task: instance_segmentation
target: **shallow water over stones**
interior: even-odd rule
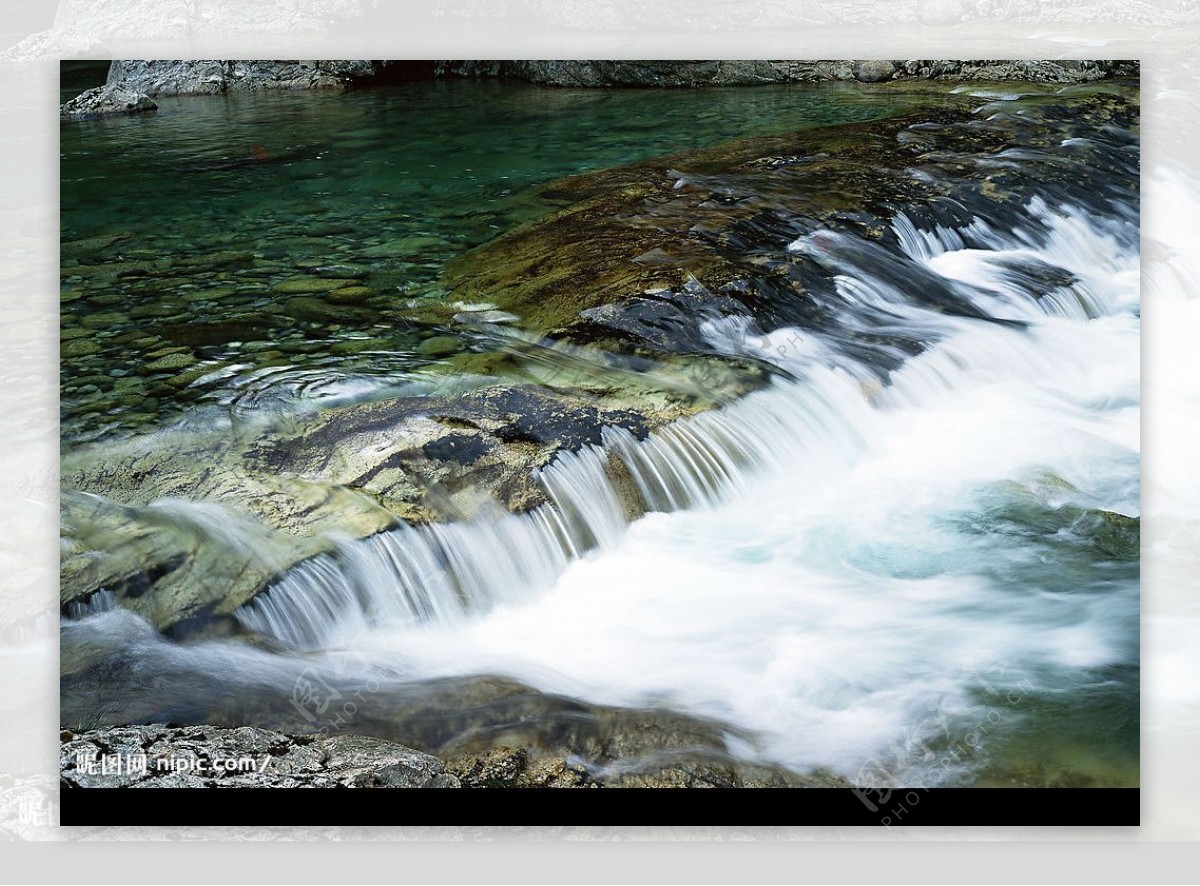
[[[448,259],[554,207],[555,195],[538,195],[537,186],[559,177],[756,134],[876,118],[932,101],[927,88],[877,90],[835,84],[696,92],[552,90],[494,83],[444,82],[332,95],[305,94],[164,98],[153,117],[64,125],[62,132],[62,432],[64,441],[84,442],[159,427],[198,403],[227,409],[249,390],[291,392],[302,374],[306,390],[379,378],[392,383],[439,368],[441,360],[472,345],[472,315],[490,310],[486,297],[465,305],[439,288],[438,278]]]

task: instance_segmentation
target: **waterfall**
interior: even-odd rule
[[[931,310],[912,294],[908,277],[888,274],[853,235],[820,231],[792,243],[793,253],[819,247],[823,260],[837,267],[836,291],[845,302],[846,328],[891,326],[942,341],[885,376],[840,354],[840,336],[787,329],[751,336],[744,318],[709,322],[706,332],[717,350],[754,355],[787,368],[792,376],[723,407],[663,426],[641,441],[622,429],[606,428],[602,445],[562,453],[536,476],[549,502],[520,515],[492,507],[464,522],[400,527],[362,540],[339,539],[334,552],[299,564],[235,614],[244,627],[300,648],[319,648],[378,625],[444,624],[530,599],[550,588],[573,560],[618,544],[634,514],[710,507],[743,493],[750,478],[779,471],[817,483],[851,465],[872,435],[880,412],[955,392],[964,375],[1015,371],[1026,378],[1053,371],[1053,361],[1036,338],[1019,329],[951,318]],[[1039,248],[1032,231],[1016,230],[1000,236],[980,217],[961,227],[919,228],[906,214],[896,215],[891,228],[908,265],[924,266],[965,303],[990,316],[1087,321],[1118,310],[1134,269],[1120,245],[1137,233],[1118,222],[1101,223],[1076,209],[1053,210],[1038,197],[1028,207],[1028,217],[1049,232]],[[617,477],[626,473],[641,501],[623,502]]]
[[[113,592],[107,589],[102,588],[82,599],[73,601],[67,604],[65,615],[69,618],[77,620],[100,613],[110,611],[117,606],[116,596]]]

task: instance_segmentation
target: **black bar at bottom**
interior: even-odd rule
[[[898,788],[888,792],[841,789],[680,789],[656,788],[562,789],[385,789],[157,788],[151,789],[63,788],[60,792],[62,826],[98,825],[187,826],[332,825],[483,826],[489,825],[672,826],[732,825],[745,826],[859,825],[892,827],[916,825],[1029,826],[1134,826],[1140,824],[1140,792],[1138,788]]]

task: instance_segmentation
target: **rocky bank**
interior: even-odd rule
[[[803,61],[762,60],[660,61],[584,60],[540,61],[481,61],[437,62],[437,71],[440,76],[501,77],[557,87],[667,87],[736,86],[833,81],[881,82],[891,80],[929,79],[970,81],[1001,80],[1058,83],[1090,82],[1112,76],[1136,76],[1136,63],[1107,61],[899,60],[825,60]]]

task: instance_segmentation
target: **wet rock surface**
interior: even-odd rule
[[[484,502],[497,502],[518,513],[547,501],[532,472],[550,463],[557,454],[600,443],[605,428],[619,428],[641,438],[654,426],[686,411],[642,412],[529,386],[499,386],[441,398],[411,397],[351,405],[245,433],[201,432],[138,438],[116,446],[101,446],[66,457],[63,464],[61,601],[65,608],[103,588],[162,630],[231,613],[294,563],[333,549],[332,537],[366,537],[404,521],[417,522],[468,517]]]
[[[151,725],[63,731],[60,736],[60,778],[63,788],[309,787],[314,788],[455,788],[461,784],[436,758],[384,740],[356,735],[289,735],[261,728]]]
[[[1104,93],[1061,99],[1048,91],[1031,100],[1032,114],[1009,114],[1000,102],[991,118],[980,120],[977,97],[944,94],[927,110],[898,119],[741,140],[713,148],[560,180],[542,189],[543,196],[567,205],[543,220],[504,235],[449,262],[442,283],[462,300],[487,298],[554,338],[645,353],[704,352],[702,325],[714,318],[742,317],[762,330],[792,325],[809,330],[835,329],[843,300],[836,290],[840,269],[832,254],[851,249],[855,262],[873,264],[885,276],[920,276],[931,307],[966,316],[978,315],[943,279],[898,255],[890,220],[901,210],[919,224],[946,215],[979,216],[1003,228],[1034,198],[1051,200],[1078,187],[1075,175],[1090,176],[1099,194],[1111,164],[1129,162],[1119,151],[1097,159],[1094,169],[1064,172],[1052,163],[1022,167],[1001,160],[1009,151],[1048,159],[1071,130],[1070,113],[1088,128],[1132,120],[1137,108],[1116,95]],[[864,331],[843,346],[861,348],[885,369],[900,354],[913,354],[921,345]]]

